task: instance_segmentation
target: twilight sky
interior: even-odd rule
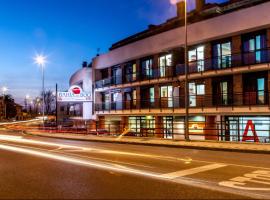
[[[0,0],[0,87],[7,86],[10,92],[16,99],[21,104],[26,94],[28,94],[33,97],[39,95],[41,88],[41,71],[34,63],[33,58],[36,53],[43,53],[48,56],[49,62],[46,67],[46,88],[54,89],[55,83],[59,84],[60,89],[67,90],[69,78],[80,66],[83,61],[90,61],[92,57],[96,55],[97,48],[101,48],[101,53],[105,53],[112,43],[145,29],[150,24],[159,24],[176,15],[175,6],[171,5],[169,0]],[[210,0],[207,2],[220,2],[226,0]]]

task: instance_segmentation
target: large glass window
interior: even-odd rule
[[[118,67],[114,67],[112,70],[112,72],[113,84],[121,84],[122,82],[122,71],[121,67],[117,66]]]
[[[221,99],[222,103],[221,101],[222,105],[228,105],[228,82],[226,81],[222,82],[220,82]]]
[[[108,93],[104,94],[104,106],[105,110],[109,110],[110,108],[110,95],[111,94]]]
[[[213,47],[214,65],[215,68],[220,69],[231,67],[231,42],[225,42],[223,43],[219,43],[214,45]]]
[[[200,72],[204,71],[205,62],[204,61],[204,46],[200,46],[190,50],[188,54],[189,66],[189,71],[192,72]]]
[[[189,83],[189,95],[190,105],[191,107],[195,107],[199,105],[197,104],[202,101],[199,100],[201,100],[201,96],[205,95],[205,84],[199,83],[201,84],[197,84],[193,82],[194,83]]]
[[[131,82],[136,81],[137,77],[137,67],[136,63],[128,63],[127,65],[126,63],[125,70],[125,74],[126,80],[127,82]]]
[[[259,78],[258,80],[257,78],[258,96],[257,99],[258,97],[258,104],[264,104],[265,102],[265,79],[263,78]]]
[[[164,138],[169,139],[173,139],[173,117],[163,117],[163,126]]]
[[[166,71],[167,67],[171,67],[172,65],[172,54],[166,54],[168,55],[161,56],[159,59],[159,71],[160,77],[166,77]]]
[[[265,62],[267,57],[267,53],[266,49],[267,45],[266,34],[264,33],[259,33],[255,34],[251,34],[243,36],[243,42],[244,60],[244,64],[253,64]]]
[[[153,87],[149,89],[150,99],[150,103],[154,103],[155,101],[155,92],[154,87]]]
[[[153,60],[150,58],[148,59],[143,60],[141,64],[142,70],[142,74],[144,78],[152,78],[153,74],[152,68],[153,66]]]
[[[163,86],[163,88],[162,86],[160,90],[161,92],[161,97],[162,107],[173,107],[173,87],[171,86]]]

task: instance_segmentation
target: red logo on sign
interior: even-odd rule
[[[243,137],[242,141],[245,142],[250,141],[259,142],[259,139],[255,129],[255,126],[252,120],[249,120],[247,123],[244,134],[243,133]],[[249,129],[251,129],[251,130],[253,134],[253,136],[248,136]]]
[[[72,92],[75,94],[80,94],[81,93],[81,89],[78,87],[76,87],[72,89]]]

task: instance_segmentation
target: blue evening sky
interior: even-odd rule
[[[84,60],[90,61],[92,57],[96,55],[97,48],[100,48],[102,53],[106,52],[112,43],[143,30],[150,24],[159,24],[176,15],[175,6],[171,5],[169,0],[0,0],[0,87],[5,86],[9,87],[9,91],[20,104],[27,93],[33,97],[39,94],[41,89],[41,70],[34,64],[33,59],[36,53],[43,53],[48,55],[49,62],[46,67],[46,88],[54,88],[55,83],[59,84],[60,89],[66,90],[68,86],[69,77],[79,68]],[[226,0],[216,0],[220,2]],[[216,2],[210,0],[207,2]]]

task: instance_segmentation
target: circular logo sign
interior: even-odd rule
[[[69,92],[74,93],[72,94],[78,95],[82,93],[82,88],[78,86],[72,86],[69,90]]]

